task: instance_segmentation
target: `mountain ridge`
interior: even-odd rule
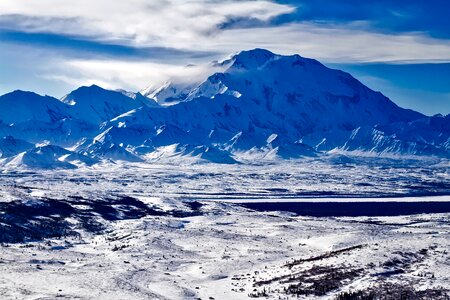
[[[147,90],[147,94],[162,96],[158,99],[147,98],[145,93],[107,90],[95,85],[79,88],[60,99],[28,92],[18,91],[0,96],[0,136],[13,138],[31,144],[46,142],[69,151],[63,155],[85,155],[95,161],[106,159],[140,162],[154,159],[152,153],[161,153],[169,157],[195,157],[201,160],[214,162],[233,163],[241,161],[240,157],[254,157],[258,159],[289,159],[314,156],[336,150],[342,151],[383,154],[430,156],[450,158],[450,116],[426,116],[412,110],[401,108],[382,94],[368,88],[348,73],[328,68],[316,60],[295,55],[285,56],[276,54],[264,49],[255,49],[241,52],[222,62],[223,71],[212,74],[196,85],[184,85],[180,90],[170,83]],[[6,166],[14,160],[16,166],[19,159],[3,158],[0,164]],[[35,148],[25,151],[29,157],[39,158]],[[53,156],[48,153],[47,158],[65,161],[57,155],[63,150]],[[54,163],[46,165],[60,167],[69,166],[64,163]],[[14,153],[11,148],[3,150],[0,142],[0,152]]]

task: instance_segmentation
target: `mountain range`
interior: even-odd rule
[[[206,161],[220,163],[243,163],[264,160],[289,159],[318,156],[331,152],[348,153],[356,155],[432,156],[450,159],[450,115],[426,116],[418,112],[402,108],[380,93],[372,90],[347,73],[329,68],[315,60],[295,55],[289,56],[277,55],[262,48],[241,52],[219,63],[222,71],[197,80],[198,84],[180,84],[167,82],[161,86],[148,88],[136,93],[107,90],[97,86],[81,87],[60,99],[23,91],[15,91],[0,97],[0,165],[4,168],[28,167],[33,168],[74,168],[84,165],[92,165],[106,160],[142,162],[183,160]]]

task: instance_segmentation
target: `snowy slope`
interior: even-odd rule
[[[30,92],[16,91],[0,97],[0,137],[12,136],[17,139],[21,139],[33,143],[40,143],[48,141],[62,145],[67,146],[78,140],[81,137],[92,134],[91,132],[97,130],[97,126],[94,127],[83,121],[74,117],[71,112],[70,107],[57,99],[47,96],[41,96]]]
[[[45,146],[39,146],[28,151],[20,154],[15,157],[9,161],[4,165],[8,168],[13,168],[24,167],[44,169],[72,169],[76,168],[76,166],[62,160],[62,157],[70,154],[70,152],[60,147],[56,146],[47,145]]]
[[[150,86],[140,91],[140,94],[151,99],[154,99],[159,105],[166,106],[174,105],[186,99],[191,89],[195,87],[195,84],[188,84],[178,83],[178,84],[168,81],[163,84],[164,85],[158,86]]]
[[[0,164],[3,168],[10,169],[24,168],[49,169],[74,169],[78,166],[88,165],[89,166],[100,162],[97,158],[89,156],[83,153],[71,151],[58,146],[47,144],[49,145],[38,145],[35,147],[30,148],[28,147],[26,151],[22,152],[15,156],[11,156],[2,162]]]
[[[139,157],[135,155],[120,145],[115,144],[106,140],[102,141],[95,140],[90,144],[81,152],[82,154],[103,159],[108,159],[114,161],[142,162],[143,160]]]
[[[81,119],[87,122],[97,124],[110,120],[121,114],[140,107],[144,105],[141,97],[130,98],[122,92],[106,90],[94,85],[87,87],[81,87],[78,89],[65,96],[60,100],[64,103],[67,104],[72,115],[76,118]]]
[[[55,98],[47,96],[41,96],[31,92],[15,91],[10,93],[0,96],[0,124],[17,124],[29,121],[39,121],[48,123],[69,117],[67,106],[62,103]]]
[[[7,136],[0,139],[0,158],[4,158],[13,156],[26,151],[34,147],[34,145],[25,141],[17,139],[11,136]]]

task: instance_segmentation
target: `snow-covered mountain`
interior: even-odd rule
[[[152,100],[144,97],[139,97],[140,94],[127,94],[122,91],[112,91],[103,89],[95,85],[88,87],[81,87],[62,98],[60,101],[68,105],[68,109],[72,117],[90,123],[97,125],[103,122],[108,121],[122,114],[134,109],[147,105],[152,106]]]
[[[41,122],[50,123],[69,117],[68,107],[55,98],[47,96],[41,96],[32,92],[14,91],[0,97],[0,124],[11,125],[16,125],[27,122]]]
[[[49,166],[65,167],[66,157],[80,155],[78,162],[83,162],[87,156],[90,163],[105,159],[139,161],[188,156],[205,161],[232,163],[258,159],[269,160],[317,156],[322,152],[335,151],[397,155],[417,155],[450,157],[450,116],[426,116],[411,110],[401,108],[385,96],[368,88],[347,73],[328,68],[317,61],[296,55],[288,56],[277,55],[262,49],[241,52],[221,63],[224,71],[210,75],[198,84],[182,85],[167,83],[158,87],[153,86],[138,93],[105,90],[97,86],[81,87],[59,100],[48,96],[43,97],[33,93],[17,91],[0,97],[0,135],[5,137],[0,144],[1,157],[10,157],[7,163],[25,161],[27,165],[40,157],[57,162]],[[33,145],[44,142],[64,149],[70,153],[49,148],[36,150]]]
[[[7,136],[0,139],[0,158],[5,158],[14,156],[18,154],[26,151],[33,148],[35,146],[34,145],[28,142],[22,140],[16,139],[11,136]]]

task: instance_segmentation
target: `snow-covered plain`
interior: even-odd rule
[[[0,249],[0,299],[247,299],[251,297],[278,299],[302,298],[343,299],[345,292],[352,291],[361,295],[382,295],[389,299],[444,299],[450,288],[450,213],[426,214],[384,217],[349,217],[321,217],[299,216],[285,212],[266,212],[250,210],[232,202],[308,201],[333,197],[354,197],[348,201],[365,201],[372,197],[394,197],[409,196],[405,201],[432,201],[436,195],[440,201],[447,201],[450,193],[450,174],[449,161],[444,159],[398,160],[375,158],[354,158],[338,156],[276,162],[264,165],[252,164],[152,164],[132,163],[100,164],[75,170],[25,171],[4,172],[0,176],[0,235],[2,242]],[[384,202],[383,198],[370,200]]]

